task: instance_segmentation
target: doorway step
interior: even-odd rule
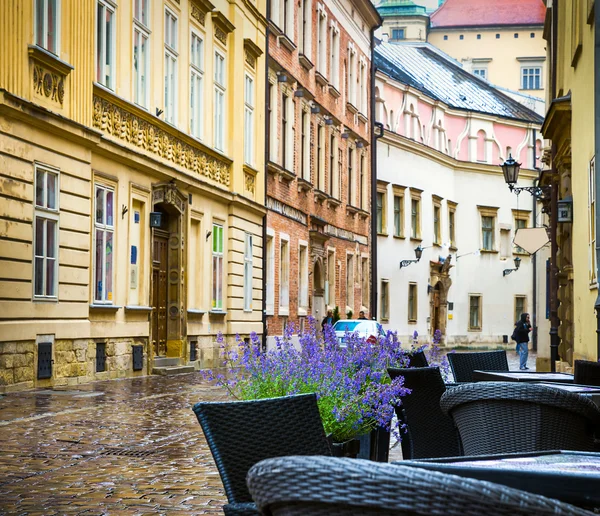
[[[162,356],[158,356],[154,358],[154,362],[152,370],[152,374],[157,375],[172,375],[190,373],[194,372],[195,370],[194,366],[187,365],[187,366],[180,365],[180,358],[169,358]]]

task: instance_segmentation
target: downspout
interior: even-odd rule
[[[375,76],[376,72],[375,59],[375,37],[374,35],[376,28],[372,27],[370,31],[371,58],[370,67],[370,90],[371,100],[370,104],[371,134],[371,193],[370,197],[371,205],[371,257],[370,261],[371,283],[370,310],[370,318],[377,320],[378,308],[377,299],[378,301],[377,250],[377,237],[376,206],[375,200],[377,189],[377,136],[375,131],[376,121]]]
[[[594,10],[594,83],[593,87],[594,95],[594,127],[595,157],[600,156],[600,91],[598,90],[600,87],[600,33],[598,29],[600,25],[600,5],[596,4]],[[600,198],[600,167],[595,163],[595,222],[597,279],[600,277],[600,211],[597,207],[597,203]],[[594,307],[596,312],[597,324],[597,352],[596,359],[600,361],[600,288],[598,288],[598,293]]]
[[[534,351],[537,351],[538,344],[537,312],[537,253],[532,254],[533,284],[533,294],[532,317],[533,328],[532,335],[532,347]],[[537,228],[537,200],[536,196],[532,196],[533,224],[533,228]],[[533,128],[533,168],[536,169],[537,131]],[[534,186],[537,186],[539,181],[539,177],[534,179]]]
[[[265,137],[264,160],[264,202],[266,207],[267,188],[268,178],[267,167],[269,159],[270,139],[270,117],[268,116],[269,102],[269,79],[268,75],[269,49],[269,27],[267,21],[265,36],[266,34],[265,43],[265,124],[266,132]],[[263,217],[262,238],[263,251],[262,262],[262,324],[263,328],[262,351],[266,353],[267,347],[268,330],[267,323],[267,306],[266,302],[267,284],[267,256],[266,252],[267,232],[267,222],[268,208]],[[271,1],[267,0],[266,4],[267,16],[268,21],[270,18],[270,9]]]

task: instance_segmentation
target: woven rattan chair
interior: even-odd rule
[[[562,502],[489,482],[456,476],[419,468],[353,459],[318,457],[287,457],[262,461],[251,468],[248,475],[248,487],[263,515],[274,516],[391,515],[419,515],[480,516],[484,514],[519,516],[532,515],[588,515],[592,513]]]
[[[412,353],[408,354],[410,361],[408,366],[415,368],[423,368],[429,366],[427,359],[423,350]]]
[[[462,385],[448,390],[441,397],[441,409],[451,416],[458,428],[465,455],[500,454],[549,450],[571,450],[594,451],[594,431],[600,429],[600,409],[591,400],[574,393],[537,384],[510,382],[482,382]]]
[[[229,504],[224,507],[225,515],[254,515],[258,513],[246,485],[246,475],[251,466],[263,459],[288,455],[331,455],[319,413],[315,394],[302,395],[260,400],[229,402],[203,402],[195,404],[193,409],[200,423],[221,477]]]
[[[501,351],[448,353],[447,357],[454,377],[454,382],[473,382],[472,375],[474,370],[498,371],[508,371],[509,369],[505,350],[499,350]]]
[[[600,362],[587,361],[581,360],[575,360],[574,365],[574,383],[578,384],[600,386]]]
[[[427,367],[421,368],[387,369],[391,378],[404,376],[404,386],[412,390],[411,394],[402,397],[402,404],[395,407],[398,419],[407,425],[407,432],[401,434],[401,444],[404,459],[415,459],[458,456],[462,454],[459,435],[451,418],[442,412],[440,406],[440,399],[446,388],[438,367]]]

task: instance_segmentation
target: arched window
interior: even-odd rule
[[[486,145],[486,133],[483,129],[477,132],[477,161],[483,162],[487,162]]]

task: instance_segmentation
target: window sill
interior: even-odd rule
[[[122,306],[115,305],[109,304],[90,304],[89,306],[91,310],[98,311],[111,311],[115,312],[119,310]]]
[[[351,102],[347,102],[346,106],[348,111],[349,111],[354,114],[358,114],[358,110]]]
[[[280,43],[280,45],[284,47],[291,52],[293,52],[297,48],[293,41],[286,34],[282,34],[278,36],[277,37],[278,43]]]
[[[313,189],[313,185],[307,180],[301,177],[298,177],[297,180],[298,191],[301,192],[305,191],[307,192]]]
[[[314,194],[315,200],[318,202],[322,203],[328,197],[326,193],[318,189],[315,189]]]
[[[421,243],[422,242],[422,238],[418,237],[412,237],[411,235],[410,240],[410,241],[415,242]]]
[[[408,324],[417,324],[417,320],[408,320]]]
[[[50,303],[58,303],[58,297],[33,297],[33,301],[35,302]]]
[[[334,86],[330,84],[329,87],[329,94],[333,96],[333,97],[337,99],[338,98],[341,96],[341,92]]]
[[[65,77],[75,68],[67,62],[61,60],[59,57],[47,50],[37,45],[28,45],[28,53],[31,58],[43,64],[48,68],[62,76]]]
[[[308,314],[308,309],[306,308],[298,308],[298,316],[307,316]]]
[[[187,309],[187,313],[190,315],[197,316],[201,316],[207,313],[207,311],[206,310],[194,309]]]
[[[227,311],[223,310],[211,310],[207,313],[212,316],[222,316],[220,317],[227,315]]]
[[[280,165],[270,160],[267,164],[267,172],[270,173],[279,178],[280,182],[282,180],[289,182],[293,181],[297,177],[294,173],[286,169]]]
[[[458,250],[458,248],[456,246],[452,245],[449,248],[450,252],[451,251],[457,252]]]
[[[482,331],[481,328],[469,328],[468,331],[471,332],[480,332]]]
[[[125,311],[140,312],[150,312],[154,309],[152,307],[146,306],[132,305],[128,305],[124,307]]]
[[[498,251],[496,250],[494,250],[480,249],[480,253],[485,254],[498,254]]]
[[[388,233],[384,232],[377,232],[377,235],[380,236],[387,237],[389,236]]]
[[[328,196],[327,201],[327,203],[331,208],[336,209],[342,205],[340,204],[342,204],[340,200],[332,196]]]
[[[367,116],[362,113],[359,112],[358,114],[358,118],[360,122],[365,123],[369,122]]]
[[[350,204],[347,204],[346,207],[346,212],[351,215],[355,215],[359,212],[359,208],[356,207]]]
[[[394,235],[392,236],[396,239],[405,240],[405,236],[401,235]]]
[[[327,79],[321,72],[317,71],[315,73],[315,78],[317,82],[318,83],[322,86],[326,86],[328,84],[328,80]]]
[[[389,318],[387,317],[382,317],[381,320],[383,322],[389,322]]]
[[[370,215],[371,214],[367,211],[362,209],[359,209],[359,217],[362,217],[360,218],[365,219],[369,217]]]
[[[289,307],[279,307],[278,314],[280,316],[289,316]]]
[[[274,316],[274,309],[272,308],[268,308],[270,309],[265,310],[265,315],[270,316]]]
[[[531,256],[529,253],[525,252],[521,252],[513,251],[513,255],[522,256],[528,257]]]
[[[298,58],[301,65],[303,67],[308,71],[314,67],[314,65],[307,56],[301,53]]]
[[[438,243],[434,242],[432,245],[432,247],[441,248],[442,248],[442,245]]]

